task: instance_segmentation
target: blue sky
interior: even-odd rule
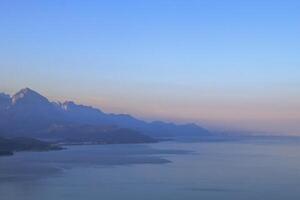
[[[290,134],[300,134],[300,54],[300,1],[254,0],[250,1],[220,0],[193,0],[109,1],[68,1],[60,0],[44,1],[2,0],[0,4],[0,69],[1,91],[12,93],[23,87],[30,87],[41,92],[54,100],[74,99],[78,102],[100,107],[106,111],[130,113],[145,119],[162,119],[181,122],[192,121],[214,128],[232,130],[254,130]]]

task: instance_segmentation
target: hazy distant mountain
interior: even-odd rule
[[[28,88],[21,90],[14,95],[10,99],[10,105],[4,110],[0,111],[0,133],[2,132],[8,134],[9,136],[32,135],[38,131],[43,129],[56,122],[59,120],[64,120],[60,117],[61,115],[59,109],[56,108],[53,103],[49,102],[47,98]]]
[[[120,128],[112,126],[108,126],[86,125],[53,125],[43,132],[44,137],[57,141],[72,143],[82,143],[105,144],[115,144],[138,143],[144,143],[157,142],[157,140],[145,135],[144,135],[137,131],[130,129]]]
[[[28,88],[21,90],[11,97],[1,93],[0,96],[0,134],[8,137],[17,136],[26,136],[42,138],[47,137],[54,136],[58,138],[62,138],[87,140],[88,138],[105,142],[104,140],[112,140],[113,137],[116,142],[118,138],[124,136],[123,141],[128,144],[130,141],[139,142],[143,141],[148,142],[153,141],[149,136],[161,137],[186,136],[201,136],[210,134],[208,131],[194,124],[177,125],[172,123],[167,123],[159,121],[148,123],[142,120],[137,119],[129,115],[119,114],[107,114],[98,109],[88,106],[82,105],[78,105],[71,101],[67,101],[63,103],[51,102],[45,97],[34,91]],[[105,132],[108,132],[112,135],[104,135]],[[106,127],[115,127],[109,129]],[[128,140],[124,139],[126,135]]]

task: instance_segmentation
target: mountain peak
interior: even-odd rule
[[[33,102],[31,103],[45,102],[49,103],[48,99],[43,96],[35,91],[29,88],[26,88],[22,89],[18,92],[12,96],[12,104],[14,105],[21,101],[24,102]]]
[[[66,111],[73,111],[90,112],[97,112],[95,113],[101,112],[101,113],[103,112],[99,109],[91,107],[93,106],[89,106],[78,104],[74,103],[76,102],[70,101],[66,101],[61,104],[61,108]]]
[[[25,94],[36,93],[38,93],[33,90],[27,87],[20,90],[20,91],[15,94]]]
[[[66,101],[62,103],[64,104],[62,105],[76,105],[74,101]]]
[[[76,107],[76,104],[72,101],[66,101],[61,104],[61,108],[66,111],[70,109],[70,107]]]

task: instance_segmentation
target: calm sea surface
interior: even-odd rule
[[[288,138],[283,139],[277,138],[257,138],[255,139],[243,139],[228,141],[186,142],[164,142],[156,144],[128,145],[69,146],[64,151],[40,152],[23,152],[11,157],[0,157],[0,200],[89,200],[100,199],[107,200],[132,199],[143,200],[203,200],[300,200],[300,139]]]

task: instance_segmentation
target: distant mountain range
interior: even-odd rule
[[[63,103],[57,102],[50,102],[46,97],[28,88],[21,90],[12,96],[0,92],[0,136],[7,137],[29,137],[62,141],[83,142],[110,143],[132,143],[153,142],[157,140],[153,138],[168,137],[205,136],[210,135],[209,131],[195,124],[188,124],[180,125],[158,121],[149,123],[126,114],[111,114],[105,113],[98,109],[88,106],[76,104],[70,100]]]

